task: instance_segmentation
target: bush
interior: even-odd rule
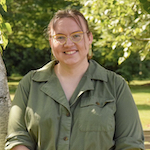
[[[6,66],[8,76],[11,76],[13,74],[17,74],[24,75],[31,70],[40,68],[41,67],[45,64],[50,61],[50,49],[41,50],[34,48],[25,48],[18,45],[14,45],[10,44],[9,45],[5,51],[4,50],[3,56],[4,62]]]
[[[150,75],[150,60],[148,59],[146,59],[143,61],[140,60],[140,56],[139,53],[136,53],[132,52],[130,56],[119,66],[117,71],[116,72],[120,74],[129,82],[136,78],[139,79],[144,79],[149,77]]]

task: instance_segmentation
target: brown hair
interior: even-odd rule
[[[91,33],[90,32],[87,20],[85,18],[83,15],[83,14],[76,10],[60,10],[56,12],[54,16],[51,20],[48,26],[47,33],[50,37],[51,35],[51,29],[54,29],[55,31],[55,26],[58,20],[62,19],[63,18],[71,18],[75,20],[78,25],[81,29],[83,32],[83,26],[82,28],[81,22],[79,18],[79,15],[84,21],[87,29],[87,33]]]

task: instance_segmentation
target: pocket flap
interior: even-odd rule
[[[88,97],[81,100],[80,108],[81,107],[86,107],[92,105],[97,105],[99,107],[104,107],[107,103],[114,102],[114,98],[107,98],[103,97],[97,98],[99,97],[90,96],[92,97]]]

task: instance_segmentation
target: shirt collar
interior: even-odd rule
[[[100,65],[95,61],[94,60],[90,60],[89,62],[89,64],[90,62],[89,67],[86,73],[84,74],[87,76],[92,79],[97,80],[101,80],[107,82],[108,78],[107,80],[107,70]]]
[[[96,80],[101,80],[107,82],[107,70],[101,66],[95,61],[93,60],[89,60],[89,66],[85,74],[83,75],[86,76],[89,78]],[[54,66],[58,63],[55,59],[54,61],[52,61],[47,64],[41,68],[35,71],[33,76],[32,79],[37,82],[44,82],[49,80],[52,75],[53,77],[54,73],[54,68],[53,70]]]
[[[53,69],[55,65],[56,63],[57,65],[57,61],[50,61],[50,62],[46,64],[46,65],[39,69],[35,71],[33,76],[32,79],[37,82],[41,82],[48,81],[50,77],[54,75],[54,70]]]

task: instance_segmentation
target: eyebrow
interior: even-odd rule
[[[79,30],[72,32],[70,35],[77,32],[84,32],[82,30]],[[54,34],[57,35],[66,35],[62,33],[56,33],[58,34]]]

